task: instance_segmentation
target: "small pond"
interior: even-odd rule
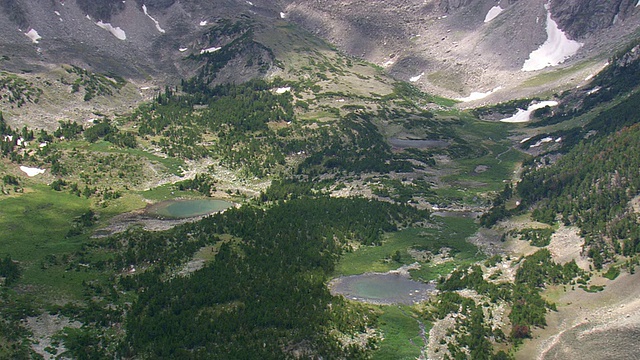
[[[366,274],[341,277],[333,280],[330,284],[331,293],[335,295],[342,295],[349,299],[358,301],[385,305],[392,304],[406,304],[410,305],[419,302],[427,300],[431,294],[435,289],[435,285],[414,281],[402,274],[396,273],[368,273]]]
[[[165,201],[151,206],[145,211],[149,214],[170,218],[187,218],[205,215],[221,211],[233,206],[233,204],[224,200],[204,199],[198,199],[194,200],[177,200]]]

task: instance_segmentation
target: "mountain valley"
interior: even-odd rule
[[[640,261],[638,103],[640,84],[640,9],[634,1],[512,0],[277,1],[201,0],[39,0],[0,2],[0,124],[0,358],[25,359],[259,358],[426,359],[527,359],[632,358],[638,349],[633,340],[640,326],[636,267]],[[187,208],[185,218],[166,210],[176,204]],[[213,201],[225,206],[200,209]]]

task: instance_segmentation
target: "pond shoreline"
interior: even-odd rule
[[[412,280],[410,277],[409,270],[421,267],[417,262],[385,273],[369,272],[358,275],[341,276],[330,280],[327,286],[332,295],[336,296],[340,295],[350,300],[378,305],[389,305],[400,304],[411,305],[428,300],[437,291],[433,283],[424,283]]]
[[[140,227],[148,231],[164,231],[183,224],[198,221],[206,217],[216,213],[221,213],[232,207],[240,206],[238,204],[226,201],[230,206],[223,209],[217,210],[202,214],[186,217],[173,217],[160,215],[155,213],[159,206],[163,206],[169,202],[182,202],[191,201],[194,199],[175,199],[177,200],[164,201],[156,203],[148,204],[145,208],[117,215],[109,220],[109,224],[95,231],[92,238],[101,238],[111,236],[125,231],[132,227]]]

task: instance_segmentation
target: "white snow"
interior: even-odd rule
[[[37,175],[42,174],[45,172],[45,169],[33,168],[24,166],[20,166],[20,170],[26,173],[28,175],[26,176],[32,177]]]
[[[201,50],[200,54],[211,53],[212,53],[221,49],[221,47],[212,47],[208,48]]]
[[[523,139],[520,141],[520,144],[522,144],[531,139],[531,137],[527,137]]]
[[[283,12],[280,12],[280,16],[283,20],[284,19],[287,17],[287,14]]]
[[[42,148],[46,147],[48,144],[47,142],[43,142],[39,144],[39,147]]]
[[[104,23],[101,21],[97,21],[96,25],[108,31],[113,35],[120,40],[126,40],[126,35],[124,31],[119,27],[114,27],[109,23]]]
[[[560,29],[555,21],[551,18],[551,14],[549,10],[549,4],[544,4],[547,11],[547,20],[546,24],[547,40],[536,50],[531,53],[522,68],[522,71],[534,71],[542,69],[549,66],[555,66],[563,62],[570,57],[576,54],[583,44],[573,40],[568,39],[565,33]]]
[[[487,92],[471,92],[471,93],[468,97],[460,98],[455,99],[463,102],[467,102],[482,99],[503,88],[500,86],[496,88]]]
[[[278,94],[282,94],[290,91],[291,89],[291,87],[283,87],[276,89],[275,93],[276,92]]]
[[[541,146],[544,143],[552,142],[553,140],[554,139],[550,137],[546,137],[536,142],[536,144],[530,146],[530,148],[533,148]]]
[[[140,90],[148,90],[151,88],[148,86],[143,86],[145,87],[141,87]]]
[[[188,50],[188,48],[179,48],[180,53],[181,52],[184,52]]]
[[[635,6],[636,7],[640,6],[640,0],[638,0],[638,1]]]
[[[31,39],[33,43],[37,44],[41,38],[41,37],[36,30],[32,28],[26,33],[24,34]]]
[[[58,16],[61,16],[60,12],[56,11],[53,12]]]
[[[602,89],[601,88],[600,86],[596,86],[596,87],[592,89],[587,92],[587,95],[591,95],[598,92],[598,91]]]
[[[199,25],[201,26],[205,26],[209,23],[205,20],[201,21],[200,21]]]
[[[247,4],[251,6],[255,6],[254,5],[251,1],[246,1]]]
[[[416,82],[420,80],[420,79],[424,74],[424,72],[422,72],[422,73],[416,76],[409,78],[410,82]]]
[[[28,142],[25,142],[23,138],[18,138],[16,141],[16,145],[18,146],[22,146],[24,144],[26,147],[27,143]]]
[[[556,143],[560,143],[562,141],[562,137],[558,137],[555,141]]]
[[[487,23],[489,22],[498,16],[504,9],[502,8],[499,5],[497,6],[492,7],[486,15],[484,22]]]
[[[501,122],[510,123],[517,123],[528,122],[532,113],[536,110],[543,108],[547,106],[557,106],[559,102],[555,101],[543,101],[538,103],[532,104],[526,110],[522,109],[518,109],[517,113],[510,117],[500,120]]]
[[[142,7],[144,14],[148,17],[154,22],[156,27],[159,32],[164,33],[165,33],[165,30],[161,28],[158,21],[148,14],[148,11],[146,5],[142,5]]]

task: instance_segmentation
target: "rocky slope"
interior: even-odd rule
[[[413,82],[424,90],[455,98],[464,98],[477,91],[472,100],[497,89],[496,94],[484,101],[493,101],[579,85],[581,80],[602,66],[611,50],[623,44],[634,34],[640,23],[640,10],[634,0],[579,1],[575,0],[536,0],[528,1],[506,0],[401,0],[390,1],[286,0],[273,1],[221,0],[210,1],[188,0],[150,0],[120,1],[57,0],[11,1],[0,1],[0,27],[5,35],[0,42],[0,54],[5,55],[1,68],[12,71],[35,70],[47,64],[70,63],[99,72],[114,72],[129,78],[154,78],[162,82],[176,80],[193,74],[200,64],[186,59],[189,55],[220,46],[224,39],[207,36],[208,27],[223,18],[243,18],[264,23],[283,21],[296,23],[334,44],[347,53],[376,63],[398,78]],[[549,18],[578,49],[569,55],[556,55],[567,61],[555,67],[581,66],[563,73],[564,77],[553,76],[542,82],[525,83],[541,71],[521,71],[532,52],[548,40]],[[222,77],[233,82],[241,70],[234,68]],[[555,52],[565,45],[555,44]],[[243,77],[257,75],[250,71]]]

